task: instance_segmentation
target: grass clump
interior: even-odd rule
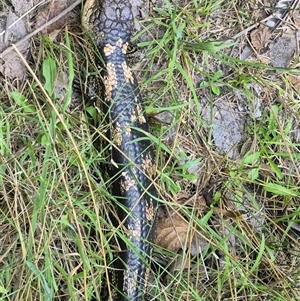
[[[25,84],[24,89],[20,92],[16,89],[12,88],[7,91],[7,97],[1,110],[2,121],[1,132],[2,157],[1,180],[1,237],[3,249],[1,287],[3,300],[30,300],[79,300],[88,299],[101,291],[102,275],[105,271],[105,256],[108,249],[101,250],[107,242],[102,231],[96,229],[106,229],[105,187],[96,182],[91,172],[93,166],[100,163],[101,157],[93,147],[93,137],[86,115],[81,111],[74,111],[70,114],[69,106],[71,89],[61,98],[56,89],[61,75],[66,74],[74,77],[74,66],[70,56],[71,48],[68,40],[65,48],[57,48],[55,52],[48,48],[51,55],[44,53],[45,57],[40,60],[42,63],[41,74],[29,69],[33,76],[33,80]],[[96,240],[95,232],[100,233]],[[41,39],[41,48],[45,46]]]

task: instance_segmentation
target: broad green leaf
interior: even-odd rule
[[[248,178],[253,181],[257,179],[258,179],[259,175],[259,168],[252,168],[248,174]]]
[[[45,59],[42,66],[43,74],[45,81],[44,87],[50,96],[53,94],[55,80],[57,76],[56,62],[51,58],[49,57]]]
[[[0,293],[3,294],[7,294],[8,292],[9,291],[2,286],[0,286]]]
[[[22,107],[25,113],[32,113],[36,111],[34,106],[27,103],[28,101],[28,100],[25,96],[20,93],[16,91],[10,93],[11,98],[21,107]]]
[[[200,88],[204,88],[209,87],[209,83],[205,81],[202,81],[200,84]]]
[[[268,184],[264,185],[264,190],[268,192],[270,192],[277,195],[286,196],[299,196],[299,193],[293,190],[279,184],[273,183],[266,183]]]
[[[214,194],[213,200],[214,202],[218,202],[221,198],[222,195],[221,194],[219,191],[216,191],[215,196]]]
[[[283,177],[282,173],[278,166],[276,166],[278,165],[274,163],[273,160],[271,160],[268,156],[267,159],[269,163],[271,168],[275,173],[277,177],[281,180]]]
[[[41,145],[46,146],[47,145],[49,141],[49,137],[47,135],[43,135],[41,138]]]
[[[180,39],[182,38],[182,33],[184,29],[186,24],[184,23],[183,23],[179,25],[177,29],[177,38]]]
[[[284,132],[285,134],[289,134],[292,128],[292,122],[288,122],[286,128],[285,126]]]
[[[68,120],[66,119],[64,123],[58,122],[56,126],[57,126],[58,129],[63,130],[70,129],[71,127],[71,126]]]
[[[271,108],[270,115],[268,123],[268,129],[271,134],[272,132],[272,135],[276,136],[276,133],[278,126],[277,122],[279,110],[279,106],[275,105],[274,104]]]
[[[212,79],[217,80],[221,77],[223,76],[223,74],[222,70],[218,70],[213,76]]]
[[[94,106],[90,106],[85,108],[86,112],[90,115],[95,123],[96,123],[98,114],[97,111],[97,110]]]
[[[243,161],[244,164],[251,164],[251,165],[255,163],[256,163],[256,162],[260,157],[261,156],[260,152],[256,152],[254,153],[247,153],[244,158]]]
[[[220,90],[218,86],[212,84],[211,87],[212,92],[216,95],[219,96],[220,94]]]

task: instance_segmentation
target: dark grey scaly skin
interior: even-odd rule
[[[132,300],[137,301],[144,300],[144,289],[147,261],[150,251],[149,243],[153,240],[155,214],[157,205],[156,201],[157,193],[152,181],[156,174],[153,148],[147,136],[149,129],[136,79],[128,67],[126,53],[127,45],[130,39],[134,21],[129,0],[88,0],[85,5],[82,19],[85,26],[92,32],[103,60],[104,71],[102,73],[104,90],[103,97],[105,104],[104,106],[108,113],[108,121],[111,125],[109,134],[109,138],[113,143],[111,153],[111,162],[109,173],[112,180],[112,192],[121,206],[118,206],[118,215],[125,227],[126,231],[125,235],[130,244],[126,244],[120,237],[118,241],[121,248],[112,280],[113,292],[113,300]]]

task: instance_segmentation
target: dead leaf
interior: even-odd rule
[[[159,219],[158,221],[157,228],[156,244],[164,248],[176,253],[179,249],[183,247],[185,243],[189,238],[189,223],[179,214],[177,213],[172,215],[172,217]]]
[[[288,75],[288,78],[290,81],[294,86],[296,90],[300,90],[300,78],[294,75]]]
[[[265,47],[265,46],[270,40],[271,33],[269,28],[266,26],[259,26],[257,29],[253,30],[250,34],[251,43],[254,49],[259,52],[261,49]]]

